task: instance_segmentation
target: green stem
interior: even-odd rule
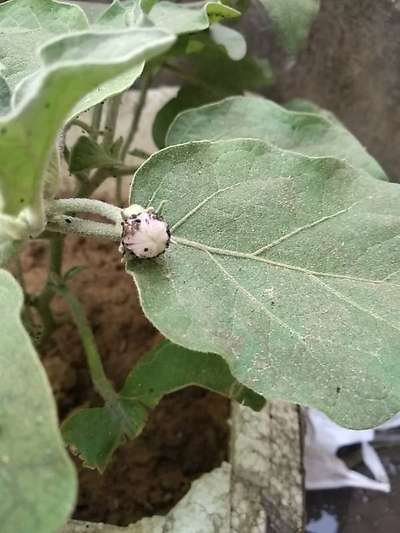
[[[104,103],[98,103],[93,109],[92,114],[91,127],[92,131],[90,135],[96,142],[98,137],[98,136],[101,125],[101,121],[102,117]]]
[[[118,94],[109,101],[108,106],[105,124],[103,139],[102,145],[107,148],[111,146],[113,142],[114,138],[115,130],[119,113],[119,108],[121,103],[122,95]]]
[[[142,85],[140,90],[139,99],[134,109],[133,118],[129,131],[121,151],[121,159],[124,161],[131,145],[138,128],[140,120],[146,100],[148,89],[150,88],[152,81],[152,76],[151,72],[146,72],[143,77]]]
[[[116,176],[116,193],[115,200],[117,205],[121,207],[123,206],[122,189],[122,176],[118,176],[117,178]]]
[[[178,66],[166,63],[163,67],[173,72],[177,75],[183,80],[189,83],[189,84],[201,87],[215,97],[221,98],[221,96],[219,92],[215,90],[215,88],[202,80],[191,74],[183,70]]]
[[[117,224],[122,222],[121,209],[109,203],[94,199],[88,198],[68,198],[64,199],[54,200],[48,207],[47,212],[51,219],[51,214],[60,215],[64,213],[79,213],[79,212],[95,214],[102,216],[112,221]]]
[[[73,119],[71,122],[72,125],[80,128],[87,132],[92,137],[94,133],[97,136],[100,132],[99,130],[94,130],[93,127],[81,120],[77,119]]]
[[[68,305],[73,319],[79,333],[84,349],[92,381],[95,389],[105,402],[113,404],[118,401],[117,395],[111,383],[106,376],[99,352],[97,348],[94,336],[89,323],[82,307],[79,301],[65,286],[60,286],[58,290]]]
[[[103,223],[71,216],[57,215],[51,218],[48,223],[46,229],[52,232],[67,234],[71,233],[108,239],[115,241],[119,241],[121,237],[121,229],[120,224],[113,224]]]

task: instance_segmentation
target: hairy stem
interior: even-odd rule
[[[134,109],[132,122],[127,136],[121,151],[121,159],[124,161],[131,145],[138,128],[140,120],[146,100],[147,92],[151,85],[152,81],[152,76],[151,72],[146,72],[143,77],[142,85],[140,91],[139,99]]]
[[[48,207],[48,212],[51,216],[52,213],[58,215],[65,213],[76,213],[81,212],[95,214],[102,216],[118,224],[122,221],[121,213],[121,209],[111,204],[99,200],[88,198],[70,198],[66,199],[54,200]]]
[[[99,352],[95,340],[93,333],[82,306],[77,298],[64,286],[60,286],[58,290],[66,302],[70,310],[74,322],[78,330],[84,349],[92,381],[95,389],[106,403],[115,403],[117,400],[117,395],[111,383],[106,376]]]
[[[123,425],[126,435],[131,438],[135,437],[137,432],[136,426],[124,409],[119,400],[118,395],[109,379],[107,378],[91,327],[81,304],[77,298],[71,293],[65,285],[58,286],[58,291],[64,298],[70,310],[72,317],[80,336],[85,353],[88,366],[92,382],[96,391],[104,401],[107,408],[120,420]]]

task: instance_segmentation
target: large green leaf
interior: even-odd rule
[[[106,81],[122,74],[141,64],[144,60],[166,50],[174,41],[174,37],[158,29],[135,29],[111,33],[82,33],[59,39],[44,47],[41,53],[43,64],[40,74],[30,78],[20,86],[18,93],[19,103],[13,113],[0,120],[0,217],[11,239],[21,239],[31,235],[37,235],[43,228],[45,224],[42,197],[44,172],[53,142],[66,117],[76,103],[84,96]]]
[[[290,111],[269,100],[257,97],[232,97],[220,102],[189,110],[180,114],[172,125],[167,137],[167,144],[172,145],[194,140],[217,140],[237,138],[258,138],[277,145],[281,148],[291,150],[311,156],[332,156],[345,159],[354,166],[359,167],[378,179],[388,180],[385,174],[380,166],[352,134],[336,121],[334,122],[321,114]]]
[[[2,75],[14,92],[19,83],[33,75],[37,74],[42,68],[40,57],[40,48],[56,37],[61,37],[76,32],[89,30],[89,22],[83,10],[78,6],[51,0],[10,0],[0,6],[0,61]],[[142,72],[143,64],[138,64],[98,86],[77,103],[69,118],[130,87]],[[96,31],[103,31],[112,30],[114,25],[111,19],[103,23],[101,27],[96,27]]]
[[[276,27],[281,42],[291,55],[295,55],[303,45],[308,36],[311,25],[319,11],[320,4],[320,0],[260,0]]]
[[[232,376],[225,361],[217,355],[194,352],[164,341],[155,349],[146,354],[132,370],[119,394],[121,408],[129,422],[129,437],[135,437],[141,432],[148,418],[150,410],[156,406],[164,395],[191,385],[197,385],[219,393],[258,410],[262,408],[265,402],[262,398],[237,382]],[[110,405],[102,408],[81,409],[72,414],[63,424],[63,434],[67,443],[81,455],[87,465],[104,470],[115,449],[122,441],[126,432],[123,418]]]
[[[0,269],[0,374],[1,378],[0,397],[0,497],[1,528],[2,533],[53,533],[62,527],[74,506],[76,491],[76,482],[74,469],[67,455],[59,432],[55,405],[47,379],[30,339],[21,322],[20,316],[23,300],[22,291],[9,273]]]
[[[79,6],[62,3],[51,0],[10,0],[0,5],[0,61],[3,65],[2,74],[12,88],[22,79],[41,68],[40,58],[38,52],[40,46],[51,39],[60,35],[78,31],[88,30],[89,24],[83,11]]]
[[[172,243],[167,253],[153,261],[130,261],[128,268],[137,283],[143,308],[147,316],[168,339],[189,349],[220,354],[227,360],[234,376],[242,383],[268,398],[281,398],[321,409],[339,423],[356,428],[375,426],[400,410],[400,278],[399,244],[400,224],[400,187],[374,178],[335,158],[312,158],[280,149],[259,140],[238,139],[230,141],[190,143],[167,148],[149,158],[135,175],[130,201],[143,206],[165,204],[162,211],[172,228]]]

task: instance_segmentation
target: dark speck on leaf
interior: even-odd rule
[[[275,305],[275,302],[273,301],[271,301],[271,305]]]
[[[24,198],[20,198],[20,202],[21,204],[24,203],[25,199]]]
[[[341,390],[341,387],[338,386],[336,389],[336,393],[339,394]]]
[[[2,134],[6,134],[7,132],[7,128],[3,127],[2,129],[1,127],[0,133]]]
[[[45,103],[45,108],[48,109],[51,107],[51,104],[48,102]]]
[[[144,248],[144,252],[147,252],[148,250],[148,248]]]

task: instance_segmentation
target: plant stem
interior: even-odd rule
[[[113,142],[119,112],[119,108],[121,103],[122,95],[118,94],[109,101],[108,106],[105,124],[103,139],[102,145],[107,148],[111,146]]]
[[[105,402],[113,404],[117,401],[117,395],[111,383],[106,376],[99,352],[97,348],[94,336],[89,323],[82,307],[78,299],[64,286],[60,286],[58,290],[68,305],[73,319],[79,333],[84,349],[92,381],[95,389]]]
[[[55,294],[55,290],[52,283],[54,276],[61,276],[64,239],[64,235],[54,235],[50,240],[50,252],[48,272],[48,277],[42,292],[32,301],[40,316],[43,324],[44,330],[41,341],[43,343],[50,335],[56,327],[56,323],[51,308],[51,303]]]
[[[52,232],[67,234],[72,233],[103,238],[115,241],[119,241],[121,237],[121,228],[119,224],[115,224],[103,223],[71,216],[56,215],[49,221],[46,229]]]
[[[75,126],[79,127],[85,131],[86,131],[92,138],[94,134],[97,138],[97,135],[101,132],[98,130],[94,130],[92,126],[83,121],[79,119],[73,119],[70,124],[73,126]]]
[[[132,143],[134,137],[137,131],[145,103],[148,90],[150,88],[152,81],[152,75],[149,71],[144,74],[143,79],[142,85],[140,90],[139,99],[134,109],[133,118],[129,131],[124,144],[121,151],[121,159],[124,161]]]
[[[93,108],[92,114],[91,127],[92,131],[90,134],[91,138],[97,141],[98,136],[101,125],[101,121],[102,117],[104,103],[103,102],[98,104]]]
[[[143,150],[136,148],[134,148],[128,152],[129,154],[134,156],[135,157],[145,160],[149,158],[151,154]]]
[[[88,198],[69,198],[67,199],[54,200],[48,207],[48,213],[51,217],[52,212],[58,215],[65,213],[74,213],[81,212],[101,215],[117,224],[121,222],[122,218],[121,213],[121,209],[109,203],[94,199]]]

